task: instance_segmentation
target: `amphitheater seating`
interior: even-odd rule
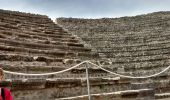
[[[154,94],[152,90],[146,89],[142,89],[140,90],[130,90],[115,92],[110,93],[96,94],[92,94],[91,97],[93,100],[112,100],[114,98],[116,100],[124,99],[127,100],[136,100],[137,97],[139,100],[154,100]],[[58,100],[88,100],[88,96],[86,95],[82,96],[80,96],[67,98],[55,99]]]
[[[89,60],[93,59],[94,61],[99,58],[98,53],[91,51],[91,48],[85,47],[83,43],[79,40],[79,38],[67,32],[61,27],[54,23],[51,19],[44,15],[33,14],[18,12],[14,11],[0,10],[0,67],[6,70],[15,72],[30,73],[43,73],[60,71],[71,67],[85,60]],[[74,71],[66,72],[59,75],[53,75],[34,77],[36,76],[27,76],[7,74],[5,76],[5,80],[0,83],[0,87],[8,87],[12,92],[14,99],[19,100],[23,100],[27,99],[32,100],[46,100],[50,98],[41,97],[47,95],[45,90],[49,90],[52,88],[52,92],[56,92],[55,88],[59,86],[62,91],[63,86],[66,87],[73,86],[70,84],[76,85],[77,83],[77,80],[73,80],[74,78],[79,76],[79,78],[83,76],[76,73],[74,68]],[[55,98],[62,96],[59,92],[56,96],[52,93],[49,93],[47,97]],[[30,91],[34,91],[35,94],[39,94],[31,97]],[[63,80],[60,78],[66,78]],[[79,79],[78,83],[81,83]],[[68,97],[70,95],[67,93]],[[55,79],[57,80],[50,80]]]
[[[82,43],[80,43],[78,39],[72,35],[63,30],[62,28],[52,22],[53,21],[46,16],[25,13],[8,11],[4,10],[0,10],[0,42],[1,58],[0,56],[1,62],[1,66],[5,68],[4,63],[5,62],[11,63],[16,62],[18,67],[22,65],[23,64],[19,64],[21,61],[28,62],[44,63],[59,62],[63,63],[64,59],[68,59],[73,60],[75,59],[84,60],[91,57],[92,58],[97,56],[97,54],[92,52],[90,48],[86,48]]]
[[[170,56],[169,50],[170,42],[169,44],[170,29],[169,31],[170,23],[170,12],[157,12],[155,13],[151,13],[146,15],[142,15],[131,17],[113,18],[91,19],[87,19],[65,18],[60,18],[56,19],[56,23],[60,25],[66,29],[73,34],[81,38],[88,46],[92,48],[92,50],[98,52],[100,57],[107,59],[111,63],[110,68],[114,71],[121,74],[135,76],[144,76],[154,74],[159,72],[170,65],[169,55]],[[145,84],[142,88],[153,88],[155,91],[155,98],[169,97],[167,96],[163,96],[170,93],[169,86],[169,70],[167,72],[155,78],[144,79],[140,80],[136,80],[134,79],[130,81],[133,83],[138,83]],[[150,86],[145,86],[150,83]],[[119,69],[124,69],[120,71]]]
[[[13,11],[0,10],[0,67],[6,70],[10,71],[34,74],[60,71],[69,68],[82,62],[82,61],[89,60],[94,63],[97,64],[101,63],[105,69],[127,75],[139,76],[152,74],[158,72],[169,65],[169,24],[168,12],[149,14],[130,18],[128,17],[112,19],[96,19],[92,20],[86,19],[83,20],[79,19],[58,19],[56,25],[51,19],[44,15],[32,14]],[[12,92],[14,99],[19,100],[69,100],[70,98],[73,100],[86,100],[87,96],[86,72],[85,67],[89,66],[90,85],[93,100],[98,99],[104,100],[115,99],[123,100],[125,99],[140,99],[151,100],[155,98],[157,99],[168,98],[170,89],[169,84],[169,74],[168,72],[152,78],[146,79],[130,79],[118,77],[110,74],[89,64],[84,64],[79,67],[63,73],[55,75],[41,76],[27,76],[7,74],[4,80],[0,82],[0,86],[9,88]]]

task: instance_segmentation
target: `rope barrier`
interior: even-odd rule
[[[166,67],[165,69],[158,73],[152,75],[137,77],[133,76],[123,75],[110,71],[102,67],[103,65],[100,64],[100,65],[95,64],[89,61],[84,61],[74,66],[64,70],[56,72],[49,73],[37,74],[33,74],[21,73],[8,71],[4,70],[4,73],[9,74],[19,75],[28,76],[44,76],[56,74],[62,73],[73,69],[76,68],[85,63],[88,63],[99,68],[104,71],[111,74],[121,77],[134,79],[138,79],[149,78],[157,76],[165,72],[170,69],[170,66]]]
[[[165,72],[169,69],[170,69],[170,66],[166,67],[165,69],[158,73],[151,75],[147,76],[137,77],[133,76],[123,75],[116,73],[110,71],[106,69],[101,67],[101,65],[97,65],[88,61],[88,63],[89,63],[103,70],[104,71],[117,76],[126,78],[137,79],[141,79],[154,77],[159,75]]]
[[[39,74],[33,74],[21,73],[8,71],[4,70],[4,73],[9,74],[19,75],[28,76],[44,76],[57,74],[65,72],[73,69],[80,66],[81,65],[85,63],[85,62],[86,61],[82,62],[74,66],[64,70],[56,72],[49,73]]]

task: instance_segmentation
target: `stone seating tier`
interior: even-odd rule
[[[46,97],[46,99],[50,99],[66,97],[81,95],[85,95],[86,93],[86,79],[74,79],[76,78],[71,79],[67,78],[69,79],[35,79],[11,80],[7,80],[0,83],[0,84],[3,88],[3,86],[10,88],[13,94],[16,98],[17,99],[21,98],[21,95],[24,94],[24,99],[28,98],[32,99],[37,98],[42,100],[45,95]],[[132,84],[126,79],[118,79],[120,78],[111,79],[93,78],[95,79],[90,79],[91,85],[91,92],[92,94],[101,93],[106,93],[116,91],[133,90],[140,91],[136,89],[138,89],[143,88],[141,84],[140,83],[140,87],[138,84]],[[45,91],[52,91],[47,94],[44,94],[44,96],[42,96],[40,92],[39,94],[39,89],[41,89],[46,90],[42,92],[45,93]],[[34,91],[34,92],[30,98],[30,93],[33,89]],[[152,97],[154,97],[154,95],[149,95]],[[118,87],[122,87],[123,88],[118,88]],[[59,91],[63,91],[64,92],[59,92]],[[71,92],[71,91],[75,91],[76,92]],[[130,96],[134,96],[136,95],[132,95]],[[135,98],[137,97],[132,97]],[[153,90],[152,92],[154,92]],[[80,90],[77,90],[78,89]],[[38,95],[35,95],[36,94]]]
[[[59,24],[66,29],[71,33],[78,36],[82,38],[82,39],[88,46],[92,48],[92,50],[98,52],[100,57],[107,59],[111,64],[109,66],[111,71],[126,75],[137,76],[144,76],[154,74],[159,72],[169,66],[169,55],[170,57],[169,50],[169,41],[170,13],[168,12],[157,12],[153,13],[144,15],[140,15],[132,17],[111,18],[93,19],[88,19],[66,18],[57,18],[55,23]],[[167,94],[170,92],[168,82],[163,82],[169,80],[169,71],[168,71],[162,75],[168,77],[160,77],[156,79],[150,79],[150,84],[155,84],[155,90],[158,94],[155,98],[159,98],[159,95]],[[147,81],[142,81],[138,80],[136,82],[147,83]],[[165,86],[158,87],[163,84]],[[161,97],[169,97],[167,96],[160,96]]]
[[[150,100],[154,100],[154,94],[153,90],[149,89],[142,89],[140,90],[131,90],[121,91],[109,93],[96,94],[92,94],[91,97],[93,100],[112,100],[110,99],[120,100],[120,98],[128,100],[136,100],[136,98],[143,100],[148,100],[146,99]],[[54,99],[57,100],[86,100],[88,99],[88,95],[82,95],[84,96],[79,96],[66,98]]]
[[[84,44],[80,42],[79,38],[71,34],[66,31],[60,26],[56,24],[47,16],[11,11],[4,10],[0,10],[0,67],[5,70],[17,72],[28,73],[44,73],[65,70],[63,69],[69,68],[85,60],[95,59],[98,58],[98,53],[91,51],[91,49],[84,46]],[[46,77],[47,76],[37,77],[33,76],[29,77],[19,76],[17,75],[5,74],[6,76],[4,81],[0,83],[2,87],[8,87],[11,89],[14,99],[19,100],[23,100],[25,96],[27,99],[34,100],[38,100],[33,97],[30,98],[28,91],[35,91],[36,94],[39,90],[41,92],[36,98],[41,99],[45,98],[38,98],[38,97],[43,95],[45,89],[49,91],[52,87],[52,91],[55,92],[56,85],[54,84],[58,81],[62,88],[65,88],[64,84],[67,83],[68,86],[72,84],[76,86],[76,80],[72,79],[74,83],[68,83],[71,81],[69,80],[66,82],[62,83],[64,80],[61,79],[60,82],[57,80],[49,81],[44,80],[48,78],[54,78],[69,77],[71,72],[66,72],[58,76],[53,75]],[[74,72],[71,77],[83,76]],[[31,82],[29,78],[34,78]],[[25,87],[26,91],[23,90]],[[48,93],[52,96],[53,94]],[[66,94],[69,96],[69,93]],[[42,77],[42,81],[40,81]],[[14,81],[7,81],[12,80]],[[81,86],[78,87],[81,88]]]
[[[11,71],[29,73],[43,73],[59,71],[69,68],[85,60],[90,60],[95,62],[101,58],[98,54],[102,53],[106,55],[105,57],[111,59],[111,65],[104,64],[104,68],[105,68],[111,71],[126,75],[136,76],[153,74],[160,71],[169,65],[169,25],[169,13],[158,13],[133,17],[127,17],[112,19],[98,19],[91,20],[87,19],[80,21],[76,19],[66,19],[63,24],[59,19],[57,24],[56,24],[50,19],[47,16],[10,11],[0,10],[0,65],[3,69]],[[6,73],[6,79],[0,83],[0,87],[8,87],[12,92],[14,99],[21,100],[27,99],[30,100],[39,100],[37,99],[45,100],[62,98],[66,98],[74,96],[85,95],[87,94],[85,68],[77,68],[67,72],[58,75],[40,76],[39,77],[33,76],[10,75]],[[129,79],[116,77],[103,71],[98,68],[89,68],[91,89],[91,94],[99,94],[91,96],[103,99],[102,97],[112,97],[120,99],[128,98],[132,99],[144,99],[143,97],[149,98],[149,100],[154,98],[154,93],[156,98],[169,97],[164,94],[169,92],[169,71],[157,77],[146,79]],[[87,47],[85,43],[92,46]],[[104,96],[100,93],[106,93]],[[79,97],[75,97],[75,99],[80,99]],[[64,30],[64,26],[68,31]],[[83,99],[87,99],[86,95]],[[62,24],[62,27],[58,24]]]

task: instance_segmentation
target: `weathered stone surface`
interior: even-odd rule
[[[64,70],[77,64],[85,60],[90,60],[97,64],[101,63],[108,70],[126,75],[136,76],[153,74],[159,72],[164,68],[170,64],[169,59],[169,35],[169,12],[161,12],[133,17],[127,17],[111,19],[83,19],[85,20],[77,19],[59,19],[58,23],[64,25],[62,27],[55,23],[50,19],[47,16],[10,11],[0,10],[0,65],[3,69],[12,71],[28,73],[44,73]],[[88,94],[87,93],[85,74],[85,66],[83,65],[78,68],[72,70],[58,75],[40,76],[41,77],[14,75],[6,75],[6,79],[2,82],[0,82],[0,86],[9,88],[12,92],[12,94],[16,100],[52,100],[60,98],[84,95]],[[154,98],[153,93],[156,92],[158,97],[160,93],[170,92],[169,83],[169,71],[155,78],[143,79],[129,79],[116,77],[113,75],[107,73],[98,68],[90,68],[89,72],[91,88],[91,94],[99,94],[92,97],[103,100],[107,97],[107,100],[115,98],[121,100],[127,98],[132,99],[150,100]],[[141,89],[150,89],[153,91],[144,91],[143,93]],[[95,61],[101,58],[105,59],[101,61]],[[69,32],[63,29],[63,27],[67,28]],[[87,100],[86,96],[82,98]],[[107,93],[105,95],[100,93]],[[75,98],[79,100],[81,98]]]
[[[110,63],[110,69],[114,68],[114,72],[126,75],[135,76],[145,76],[154,74],[158,73],[170,65],[170,61],[169,58],[170,54],[169,50],[170,42],[169,43],[170,35],[170,29],[169,31],[170,25],[169,21],[170,19],[170,12],[168,11],[166,12],[159,12],[142,15],[131,17],[112,18],[92,19],[88,19],[66,18],[57,18],[55,23],[59,24],[73,34],[81,38],[87,45],[87,47],[91,47],[93,51],[99,52],[100,57],[107,59],[109,59],[105,61]],[[169,93],[170,91],[168,84],[169,76],[169,70],[158,77],[147,79],[140,79],[130,81],[138,84],[149,83],[150,87],[154,88],[156,93]],[[106,66],[105,62],[99,62],[105,66]],[[141,86],[144,87],[146,86]]]
[[[92,94],[91,97],[93,100],[114,100],[112,99],[117,100],[126,100],[124,99],[129,100],[154,100],[154,94],[153,90],[145,89],[141,90],[130,90],[115,92],[110,93],[96,94]],[[88,96],[86,95],[82,96],[80,96],[67,98],[55,99],[56,100],[88,100]]]
[[[54,72],[63,70],[73,66],[85,60],[89,60],[98,58],[98,53],[91,51],[91,48],[85,47],[83,43],[81,43],[79,39],[73,35],[67,32],[61,27],[53,22],[48,16],[35,14],[26,13],[18,12],[14,11],[0,10],[0,67],[5,70],[17,72],[28,73],[37,73],[35,74],[41,73]],[[50,95],[53,95],[54,97],[63,96],[62,93],[59,93],[62,88],[67,88],[63,90],[68,94],[65,95],[69,96],[70,91],[66,91],[72,86],[76,87],[81,88],[81,80],[78,81],[75,79],[67,81],[63,80],[56,80],[50,81],[45,79],[51,78],[55,79],[56,78],[68,78],[78,76],[80,80],[81,75],[75,73],[71,73],[71,71],[57,75],[52,75],[36,77],[37,76],[27,76],[19,75],[5,74],[5,80],[2,82],[0,82],[0,86],[9,88],[11,90],[15,100],[46,100],[50,99]],[[52,88],[53,92],[57,91],[59,94],[54,93],[50,92]],[[49,95],[46,99],[45,94]],[[57,88],[60,88],[58,92]]]

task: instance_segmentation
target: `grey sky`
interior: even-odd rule
[[[54,19],[58,17],[65,17],[92,18],[112,17],[129,16],[148,13],[152,12],[161,11],[170,11],[170,0],[0,0],[0,9],[2,9],[18,11],[26,12],[35,13],[47,15],[51,18]]]

